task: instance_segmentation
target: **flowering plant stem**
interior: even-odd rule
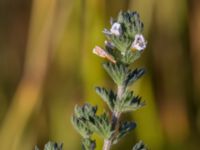
[[[105,58],[107,61],[103,63],[103,67],[117,86],[117,92],[107,89],[103,87],[96,87],[96,92],[104,101],[108,106],[111,112],[111,118],[109,114],[105,112],[102,114],[97,116],[97,106],[93,106],[89,104],[85,104],[82,106],[76,106],[74,114],[72,117],[72,123],[75,128],[80,134],[83,138],[82,142],[82,146],[83,150],[95,150],[96,146],[96,142],[92,138],[93,133],[99,134],[104,140],[104,142],[102,150],[110,150],[113,144],[117,144],[122,138],[136,127],[136,123],[131,121],[127,121],[123,122],[120,119],[121,115],[126,112],[135,111],[144,106],[144,102],[142,101],[140,96],[137,96],[128,88],[145,73],[143,68],[138,69],[134,69],[131,67],[134,61],[138,59],[141,55],[143,51],[146,47],[146,41],[141,33],[143,28],[143,24],[140,20],[138,13],[129,11],[127,12],[120,12],[116,21],[111,21],[112,26],[110,30],[105,29],[104,32],[107,38],[105,42],[105,49],[97,46],[93,49],[93,53],[100,57]],[[147,150],[141,142],[140,142],[134,146],[132,150]]]
[[[116,133],[117,129],[115,129],[119,126],[119,122],[121,114],[122,113],[116,112],[118,111],[113,111],[112,114],[112,123],[111,121],[113,129]],[[115,137],[111,137],[111,139],[105,139],[104,142],[103,149],[101,150],[110,150],[110,149],[112,145],[112,139]],[[124,92],[125,87],[122,85],[120,86],[118,86],[117,91],[117,100],[121,100],[122,96]],[[117,135],[115,133],[114,132],[113,136]]]

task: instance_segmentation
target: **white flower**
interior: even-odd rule
[[[135,40],[133,42],[131,46],[132,49],[137,49],[135,50],[141,51],[145,49],[147,44],[147,43],[144,38],[142,34],[136,34],[135,36]]]
[[[122,31],[121,24],[116,22],[112,25],[112,26],[110,30],[111,33],[117,36],[121,35]]]

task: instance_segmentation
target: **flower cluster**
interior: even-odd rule
[[[117,61],[117,60],[126,64],[128,64],[133,63],[134,60],[133,56],[137,53],[141,53],[146,47],[147,43],[144,37],[141,32],[142,32],[143,28],[143,24],[140,20],[138,13],[134,12],[121,12],[119,15],[118,19],[115,21],[111,20],[111,26],[110,30],[106,29],[105,28],[103,32],[109,40],[104,41],[106,46],[104,50],[98,46],[97,46],[93,49],[93,53],[114,63],[118,62]],[[126,60],[122,59],[126,57]]]

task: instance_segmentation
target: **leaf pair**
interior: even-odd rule
[[[111,111],[116,111],[121,113],[130,111],[134,111],[144,106],[144,102],[142,100],[141,102],[141,97],[137,96],[134,96],[133,92],[131,91],[126,90],[124,94],[123,93],[122,98],[121,100],[117,100],[117,97],[115,93],[111,90],[109,91],[102,87],[96,87],[96,93],[106,102],[109,107]]]
[[[126,87],[127,86],[131,85],[132,84],[143,75],[144,75],[145,71],[144,69],[139,69],[131,70],[127,67],[129,66],[124,64],[119,63],[115,64],[108,62],[104,63],[103,66],[104,68],[113,80],[118,86],[122,85]]]
[[[115,107],[115,111],[123,113],[124,112],[134,111],[139,109],[140,108],[146,104],[142,101],[141,102],[141,97],[137,96],[136,97],[133,93],[133,91],[128,91],[127,89],[123,95],[121,100],[116,101]]]
[[[104,138],[108,138],[112,135],[111,126],[109,119],[109,115],[106,113],[101,114],[103,115],[96,115],[97,107],[92,106],[89,104],[85,104],[85,105],[78,107],[80,106],[76,106],[75,109],[75,113],[72,118],[72,122],[75,128],[80,134],[83,138],[87,139],[91,137],[91,135],[95,132]]]

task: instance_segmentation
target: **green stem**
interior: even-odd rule
[[[110,150],[110,149],[112,145],[112,140],[113,140],[115,136],[117,131],[120,118],[121,114],[120,112],[114,111],[112,113],[112,127],[115,132],[111,138],[109,139],[105,139],[104,142],[103,149],[101,150]],[[117,91],[117,99],[119,102],[122,98],[125,88],[123,85],[119,85]]]

